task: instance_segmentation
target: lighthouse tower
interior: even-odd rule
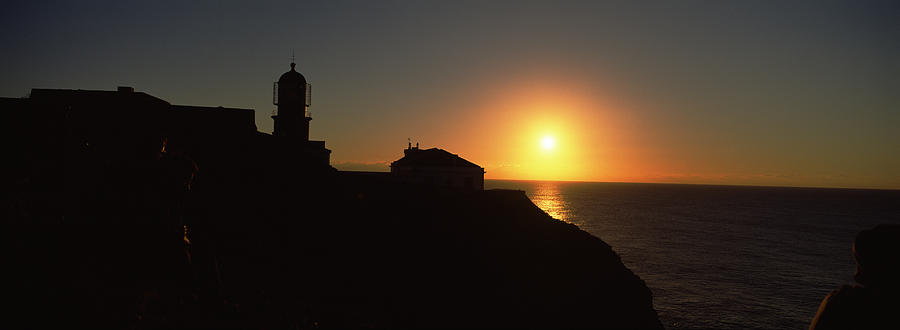
[[[296,64],[292,62],[290,71],[283,74],[275,84],[273,90],[273,103],[278,107],[272,117],[274,121],[274,130],[273,135],[280,141],[276,144],[283,146],[285,151],[284,156],[295,159],[309,166],[319,166],[325,168],[330,168],[330,150],[325,147],[325,141],[309,141],[309,131],[311,118],[308,110],[310,103],[310,86],[303,75],[295,70]]]
[[[273,88],[274,97],[273,102],[277,107],[276,112],[272,117],[274,120],[274,130],[273,135],[297,142],[304,142],[309,141],[309,127],[311,119],[309,116],[308,110],[311,93],[310,87],[304,76],[295,70],[296,64],[292,62],[290,65],[291,69],[283,74]]]

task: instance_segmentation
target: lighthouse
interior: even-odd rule
[[[292,62],[290,65],[290,71],[284,73],[275,84],[273,91],[273,103],[277,106],[275,114],[272,117],[274,121],[274,130],[273,135],[296,142],[304,142],[309,141],[309,124],[312,118],[309,115],[308,108],[310,103],[311,89],[304,76],[295,70],[296,64]]]
[[[280,142],[276,143],[284,148],[284,156],[295,158],[306,164],[310,165],[330,167],[330,150],[325,147],[325,141],[310,141],[309,136],[311,118],[308,111],[311,97],[311,89],[305,77],[296,70],[296,64],[292,61],[290,65],[290,70],[281,75],[278,81],[273,84],[273,102],[276,107],[275,112],[272,116],[274,123],[274,130],[272,135]]]

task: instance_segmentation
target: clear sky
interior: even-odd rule
[[[900,2],[831,1],[624,1],[618,2],[438,1],[278,2],[131,1],[83,2],[4,1],[0,14],[0,96],[24,96],[29,88],[113,89],[127,85],[176,104],[254,108],[260,131],[272,132],[272,82],[288,69],[292,50],[296,52],[297,69],[313,84],[311,137],[326,140],[336,168],[387,170],[387,163],[400,157],[409,137],[423,147],[441,147],[485,167],[487,178],[900,188]],[[546,137],[554,139],[552,149],[541,146]]]

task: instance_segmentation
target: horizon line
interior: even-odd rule
[[[737,187],[779,188],[823,189],[856,190],[872,190],[895,191],[900,191],[900,187],[896,188],[853,187],[827,186],[801,186],[779,185],[766,185],[744,184],[728,184],[706,183],[661,182],[649,182],[627,181],[600,181],[578,180],[552,180],[530,179],[511,179],[485,178],[485,181],[509,181],[532,182],[551,182],[574,183],[614,183],[637,184],[677,185],[712,186]]]

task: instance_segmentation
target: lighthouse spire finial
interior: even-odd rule
[[[292,53],[290,66],[292,71],[295,69],[295,54],[293,49],[292,48]]]

